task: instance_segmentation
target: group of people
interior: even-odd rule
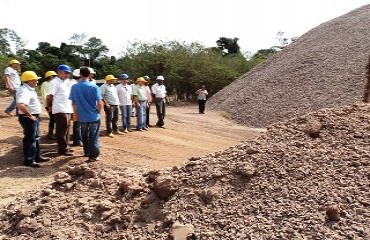
[[[163,76],[156,76],[157,83],[149,87],[150,78],[146,76],[137,78],[134,83],[130,84],[128,74],[122,74],[119,78],[120,82],[116,87],[115,83],[119,79],[111,75],[106,75],[104,84],[100,87],[96,85],[94,69],[84,66],[73,71],[68,65],[58,65],[57,71],[49,71],[45,73],[45,80],[40,89],[44,106],[49,115],[49,130],[47,135],[48,139],[56,139],[58,147],[58,154],[66,156],[73,156],[73,149],[69,147],[69,135],[70,123],[73,122],[73,144],[83,147],[84,156],[88,158],[88,162],[97,161],[100,153],[99,139],[101,111],[105,111],[107,134],[110,138],[116,134],[124,134],[132,131],[131,124],[132,109],[136,110],[137,120],[136,131],[144,131],[151,127],[149,123],[149,113],[151,103],[155,103],[158,120],[156,126],[166,128],[164,123],[166,103],[169,103]],[[13,94],[14,100],[5,111],[10,116],[15,109],[24,134],[23,145],[24,165],[32,167],[41,167],[40,163],[51,159],[41,156],[39,143],[40,137],[39,125],[41,110],[41,104],[35,89],[40,78],[34,71],[24,71],[19,79],[20,62],[16,60],[11,60],[8,67],[5,71],[4,79],[7,89]],[[118,127],[119,110],[122,117],[122,132]]]

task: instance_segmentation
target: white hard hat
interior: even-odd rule
[[[156,80],[162,80],[163,82],[164,78],[164,77],[160,75],[161,76],[157,76]]]
[[[93,68],[89,67],[88,68],[91,74],[96,74],[96,73]]]
[[[73,76],[76,77],[81,77],[80,73],[80,69],[75,69],[73,72]]]

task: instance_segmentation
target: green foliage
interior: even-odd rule
[[[150,76],[154,80],[157,75],[163,75],[170,94],[174,94],[180,99],[193,99],[198,88],[204,84],[211,95],[215,93],[272,55],[277,51],[273,49],[262,49],[249,58],[241,55],[237,37],[233,39],[222,37],[217,41],[217,47],[207,48],[197,42],[190,43],[175,41],[147,43],[139,41],[131,43],[120,58],[105,56],[109,50],[100,39],[93,37],[88,38],[87,34],[74,34],[70,39],[70,44],[62,42],[59,48],[45,42],[40,42],[35,50],[21,48],[23,42],[14,31],[7,29],[0,29],[0,67],[4,70],[11,56],[22,62],[22,71],[31,70],[35,71],[39,76],[43,76],[45,72],[56,69],[59,64],[67,64],[74,68],[84,65],[93,67],[98,73],[97,79],[100,79],[109,74],[113,74],[117,77],[123,73],[128,73],[131,79],[146,75]],[[14,43],[17,47],[16,56],[12,56],[11,47]]]

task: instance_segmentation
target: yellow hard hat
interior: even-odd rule
[[[115,75],[107,75],[105,78],[106,81],[112,80],[116,80],[118,79],[113,76]]]
[[[142,77],[138,77],[140,78],[137,78],[136,82],[148,82]]]
[[[32,71],[25,71],[21,76],[22,81],[25,82],[33,80],[37,80],[41,78],[42,77],[38,77],[36,73]]]
[[[57,73],[54,71],[49,71],[45,73],[45,78],[47,78],[51,76],[57,76]]]
[[[21,64],[18,60],[14,59],[10,61],[9,64],[9,65],[16,64]]]

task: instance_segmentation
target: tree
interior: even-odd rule
[[[239,38],[233,38],[220,37],[219,40],[216,41],[218,48],[225,52],[226,51],[228,51],[224,54],[226,55],[239,53],[240,51],[240,47],[238,43]]]
[[[3,55],[12,55],[16,54],[16,52],[22,49],[25,45],[25,44],[22,40],[16,33],[16,32],[10,29],[6,28],[1,28],[0,31],[0,54]]]
[[[88,66],[90,66],[93,61],[102,56],[109,51],[108,47],[104,45],[101,39],[95,37],[91,37],[83,46],[83,53],[85,53],[87,57],[88,62]]]

